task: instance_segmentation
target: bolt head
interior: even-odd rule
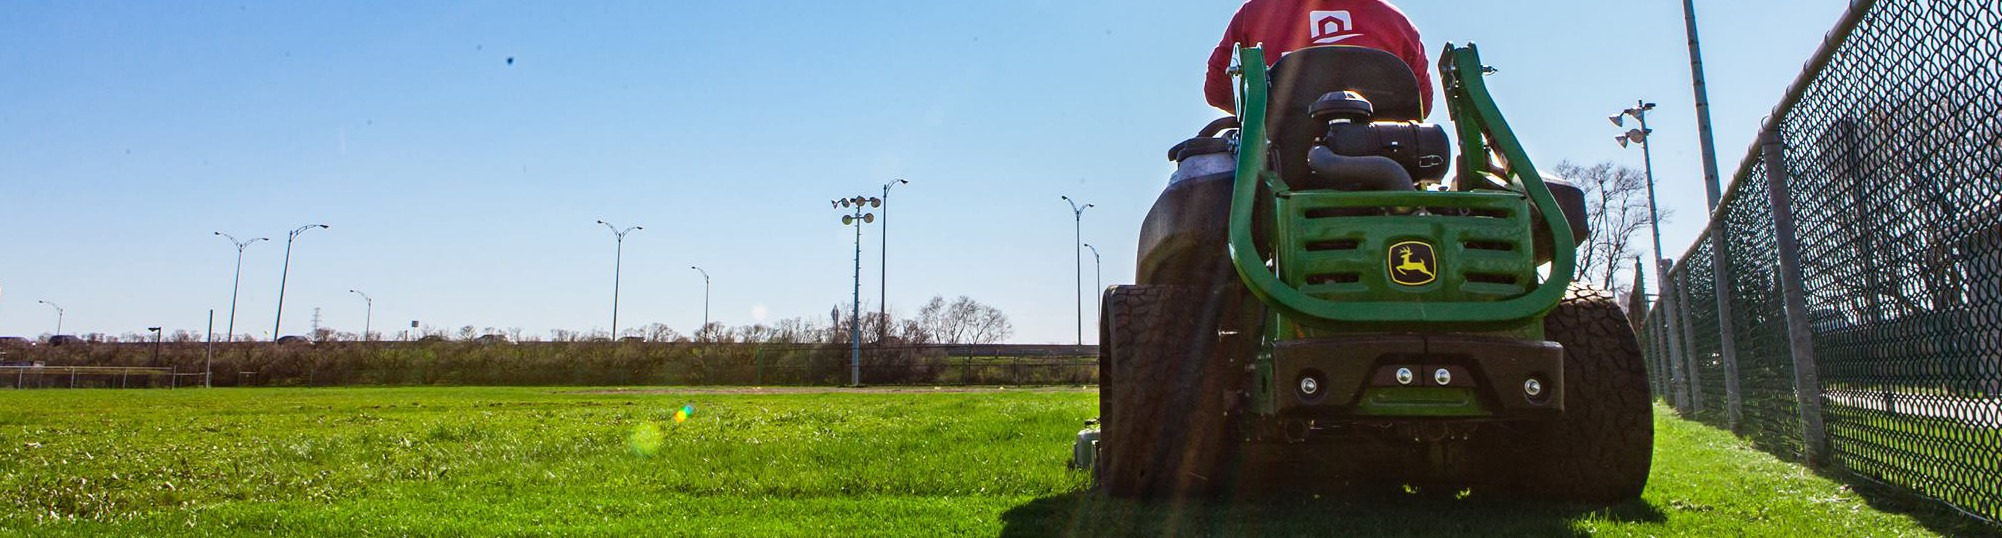
[[[1399,368],[1395,374],[1396,381],[1402,385],[1408,385],[1412,383],[1415,378],[1414,374],[1410,368]]]
[[[1540,397],[1544,391],[1543,383],[1538,379],[1534,378],[1530,378],[1524,382],[1524,388],[1525,394],[1533,398]]]
[[[1440,368],[1435,371],[1434,380],[1437,384],[1442,386],[1450,384],[1452,377],[1450,371],[1444,368]]]
[[[1308,377],[1303,377],[1300,382],[1300,389],[1302,393],[1310,396],[1318,393],[1319,387],[1319,381],[1313,377]]]

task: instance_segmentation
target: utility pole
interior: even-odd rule
[[[289,258],[292,250],[292,246],[297,237],[306,231],[315,228],[324,229],[331,228],[327,224],[313,224],[299,227],[289,232],[283,267],[281,271],[281,285],[272,334],[273,341],[284,336],[281,330],[282,324],[282,315],[287,279],[289,275]]]
[[[1074,200],[1065,195],[1061,199],[1070,204],[1074,214],[1074,243],[1073,247],[1075,260],[1074,275],[1076,279],[1076,289],[1073,294],[1077,304],[1077,345],[1082,345],[1083,324],[1082,317],[1081,261],[1082,248],[1081,233],[1081,215],[1087,209],[1094,207],[1093,204],[1085,204],[1081,206]]]

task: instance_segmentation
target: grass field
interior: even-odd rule
[[[1072,434],[1095,412],[1096,394],[1088,390],[790,392],[737,390],[632,391],[518,388],[410,388],[406,389],[56,390],[0,392],[0,535],[640,535],[1326,535],[1727,535],[1924,536],[1937,534],[1912,517],[1880,512],[1845,487],[1773,459],[1714,429],[1659,414],[1656,469],[1644,501],[1608,508],[1423,498],[1405,495],[1302,497],[1186,504],[1111,501],[1085,491],[1086,477],[1063,468]]]

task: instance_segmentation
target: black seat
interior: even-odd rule
[[[1266,126],[1276,157],[1275,169],[1289,185],[1304,185],[1311,173],[1307,166],[1307,153],[1316,138],[1326,130],[1327,124],[1313,121],[1307,108],[1326,93],[1342,91],[1355,91],[1374,104],[1376,121],[1419,121],[1423,119],[1423,98],[1410,66],[1393,54],[1375,49],[1347,46],[1321,46],[1296,50],[1282,57],[1271,70]]]

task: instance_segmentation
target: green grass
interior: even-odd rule
[[[1455,502],[1396,494],[1373,497],[1289,498],[1185,504],[1112,501],[1084,491],[1084,476],[1064,470],[1069,444],[1082,419],[1095,414],[1095,392],[1080,390],[946,392],[726,393],[584,393],[566,388],[412,388],[408,389],[318,389],[14,391],[0,395],[0,535],[122,535],[311,534],[466,535],[1056,535],[1178,534],[1183,535],[1457,534],[1508,535],[1934,535],[1916,519],[1875,510],[1849,489],[1758,452],[1714,429],[1658,414],[1657,465],[1644,502],[1602,509],[1472,499]],[[676,423],[672,414],[686,404],[695,407],[691,419]]]

